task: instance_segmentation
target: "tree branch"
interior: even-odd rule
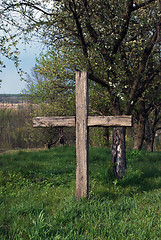
[[[45,15],[52,16],[55,14],[47,12],[41,8],[30,2],[20,2],[22,3],[8,5],[3,11],[4,12],[12,8],[12,9],[22,6],[27,6],[35,9],[36,10],[37,10],[45,14]]]
[[[157,1],[155,0],[147,0],[149,1],[144,1],[144,3],[140,3],[140,4],[135,3],[135,6],[133,6],[133,11],[139,10],[138,9],[143,7],[151,3]]]
[[[102,86],[107,88],[110,94],[110,88],[107,82],[106,82],[95,76],[94,75],[93,73],[88,73],[88,75],[89,79],[90,79],[99,84]]]
[[[135,99],[137,98],[136,95],[136,91],[138,95],[139,93],[140,95],[140,92],[135,90],[139,87],[138,86],[140,81],[142,77],[142,75],[145,70],[148,59],[152,51],[154,45],[157,39],[157,31],[153,33],[153,35],[145,48],[143,53],[142,58],[139,69],[138,70],[138,75],[135,81],[134,82],[133,86],[132,86],[129,98],[130,100],[128,105],[126,109],[126,111],[128,114],[132,106],[131,107],[131,103],[135,104]],[[143,89],[142,90],[143,92]]]
[[[158,127],[155,131],[156,133],[156,131],[161,130],[161,127]]]
[[[150,54],[151,54],[151,52],[155,43],[157,39],[157,32],[156,30],[153,34],[153,35],[150,42],[148,43],[144,50],[144,51],[140,65],[139,70],[139,74],[143,73],[145,69],[147,62],[148,59]]]
[[[86,58],[88,71],[91,71],[92,69],[88,56],[87,46],[83,35],[83,31],[80,23],[79,20],[76,9],[76,5],[74,0],[73,1],[72,0],[73,4],[70,2],[69,1],[69,6],[70,10],[72,13],[75,21],[79,36],[81,44],[83,51],[83,53],[85,57]],[[74,10],[73,8],[74,5]]]
[[[119,38],[115,40],[115,42],[113,48],[113,54],[116,54],[120,45],[125,37],[127,33],[130,20],[131,14],[133,10],[133,0],[129,0],[128,2],[127,0],[127,8],[124,18],[124,25],[123,23]]]
[[[101,37],[94,28],[91,23],[87,7],[87,4],[84,4],[84,10],[86,14],[86,20],[85,18],[86,23],[86,27],[89,34],[93,42],[96,43],[100,42],[100,46],[101,46],[100,50],[102,54],[104,59],[108,62],[113,63],[108,51],[104,45],[103,40],[102,42]]]
[[[121,30],[120,35],[121,36],[117,39],[115,41],[113,48],[113,54],[116,54],[118,50],[118,49],[121,44],[127,33],[130,20],[131,16],[131,13],[136,10],[149,4],[156,1],[157,0],[150,0],[143,2],[145,3],[137,4],[135,2],[135,7],[133,1],[134,0],[128,0],[127,3],[127,9],[126,13],[124,17],[124,23]]]

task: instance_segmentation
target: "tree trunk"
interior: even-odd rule
[[[149,124],[149,120],[148,122],[147,120],[149,128],[148,127],[146,137],[147,147],[147,151],[149,151],[153,152],[153,148],[154,144],[155,133],[154,128],[151,129]]]
[[[63,127],[60,127],[59,130],[59,138],[58,142],[59,140],[59,145],[62,146],[65,144],[64,131]]]
[[[157,129],[157,127],[156,127],[159,122],[160,116],[159,117],[160,108],[159,108],[155,107],[157,108],[151,113],[153,114],[150,119],[150,116],[148,120],[147,119],[146,135],[146,139],[145,137],[147,144],[147,151],[149,151],[153,152],[154,142],[155,136]]]
[[[137,126],[137,132],[135,136],[134,142],[134,146],[133,149],[136,150],[141,150],[145,135],[145,122],[146,118],[145,115],[146,117],[145,110],[145,104],[144,100],[141,100],[140,103],[139,116],[139,120]]]
[[[155,135],[154,133],[153,135],[150,140],[151,141],[147,141],[147,151],[149,151],[153,152],[154,141]]]
[[[126,128],[124,127],[118,127],[114,129],[113,134],[112,154],[112,159],[114,175],[118,178],[122,178],[125,173],[126,165],[126,153],[125,138]]]

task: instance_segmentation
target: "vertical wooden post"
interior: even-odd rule
[[[80,199],[81,198],[88,197],[88,145],[88,129],[87,125],[88,117],[88,85],[87,72],[84,71],[82,72],[77,71],[76,74],[76,156],[77,160],[76,175],[76,200]]]

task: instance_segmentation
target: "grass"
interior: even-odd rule
[[[91,239],[130,240],[142,239],[153,240],[161,239],[161,152],[147,153],[148,152],[129,151],[127,154],[127,169],[125,177],[121,180],[117,180],[113,178],[112,171],[110,151],[104,148],[91,148],[89,168],[90,175],[89,184],[89,200],[75,201],[75,171],[76,167],[75,152],[75,148],[66,146],[48,150],[28,152],[22,151],[0,155],[0,239],[5,240],[30,240],[69,239],[87,240]]]

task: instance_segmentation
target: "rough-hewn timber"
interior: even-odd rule
[[[108,127],[109,126],[113,127],[122,126],[131,127],[132,125],[132,116],[88,116],[88,120],[87,123],[88,127],[97,126],[104,126]],[[74,116],[71,116],[67,117],[35,117],[33,120],[34,127],[47,127],[54,126],[52,127],[61,126],[72,127],[76,126],[76,117]]]
[[[76,198],[77,200],[81,198],[88,197],[88,183],[89,185],[88,176],[88,147],[89,149],[88,142],[88,128],[87,124],[88,118],[88,85],[87,72],[77,72],[76,75],[76,150],[77,148],[76,155],[77,162],[76,171]]]

